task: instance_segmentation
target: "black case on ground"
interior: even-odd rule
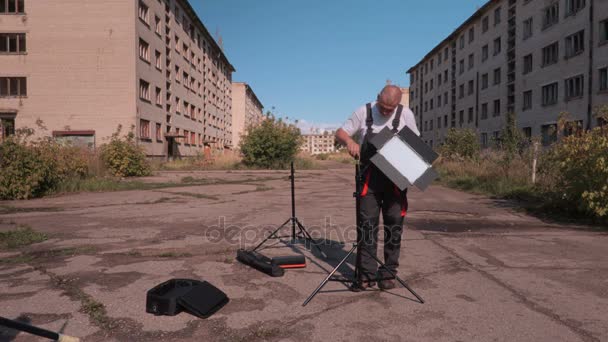
[[[146,312],[156,315],[162,315],[173,316],[178,314],[184,310],[200,318],[207,318],[227,304],[229,299],[226,294],[208,282],[188,279],[172,279],[156,286],[147,292]]]
[[[254,252],[242,249],[237,250],[237,260],[241,262],[273,277],[280,277],[284,275],[284,271],[279,265],[272,263],[271,259],[259,253]]]
[[[272,263],[280,266],[299,265],[304,265],[306,264],[306,260],[304,256],[302,255],[296,255],[292,256],[283,256],[273,257],[271,261]]]

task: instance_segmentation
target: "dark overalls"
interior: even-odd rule
[[[376,272],[379,279],[389,279],[393,277],[383,268],[378,270],[378,264],[370,255],[377,256],[377,246],[380,210],[382,214],[385,234],[384,239],[384,261],[388,269],[397,274],[399,259],[403,223],[407,208],[407,190],[401,191],[380,171],[369,161],[376,152],[375,148],[369,141],[376,135],[372,131],[373,120],[371,103],[366,104],[367,113],[366,124],[367,128],[361,148],[360,156],[361,172],[364,181],[361,193],[361,229],[363,236],[361,246],[361,275],[363,281],[376,278]],[[399,104],[392,126],[393,133],[397,133],[401,117],[403,106]]]

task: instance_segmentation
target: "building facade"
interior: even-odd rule
[[[240,82],[234,82],[232,85],[232,130],[232,142],[236,150],[239,147],[241,136],[246,133],[246,129],[250,126],[254,126],[258,124],[264,119],[264,115],[263,111],[264,107],[252,89],[248,84]]]
[[[59,139],[85,143],[90,146],[100,146],[121,126],[123,133],[133,130],[137,140],[149,156],[166,157],[193,155],[205,150],[221,151],[232,146],[232,91],[231,80],[234,69],[221,49],[207,30],[187,0],[67,0],[47,1],[25,0],[0,0],[0,118],[2,122],[4,136],[17,128],[29,127],[35,129],[37,135],[52,135]]]
[[[508,113],[514,113],[518,126],[526,136],[540,136],[545,145],[557,140],[557,119],[564,114],[581,129],[589,129],[603,123],[592,115],[596,107],[608,103],[607,69],[608,65],[608,1],[596,0],[490,0],[407,72],[410,74],[410,107],[414,112],[424,140],[430,145],[442,144],[449,128],[470,128],[477,132],[483,146],[488,146],[493,138],[498,139]]]
[[[400,88],[402,93],[402,98],[400,104],[407,108],[411,107],[410,106],[410,92],[409,88],[402,88],[404,87]]]
[[[337,151],[336,146],[335,131],[326,131],[322,133],[304,134],[302,135],[304,142],[301,148],[302,151],[307,152],[314,155],[325,153],[332,153]]]

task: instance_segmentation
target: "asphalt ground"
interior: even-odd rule
[[[411,191],[398,274],[426,301],[423,305],[404,288],[351,293],[341,282],[331,282],[305,308],[301,304],[350,248],[355,238],[354,188],[353,171],[345,165],[330,169],[298,172],[296,179],[297,217],[316,238],[324,239],[322,253],[307,250],[303,244],[275,240],[262,252],[270,256],[304,254],[307,258],[307,268],[287,271],[284,277],[275,279],[235,261],[237,248],[251,246],[291,216],[289,184],[287,171],[167,172],[145,180],[149,182],[177,181],[192,176],[197,185],[150,190],[78,194],[16,202],[0,202],[0,232],[26,226],[48,235],[49,240],[15,250],[0,250],[0,316],[21,320],[90,341],[369,341],[608,341],[608,233],[587,227],[546,222],[516,210],[511,203],[434,186],[425,192]],[[145,314],[146,291],[169,278],[190,278],[208,281],[228,294],[231,302],[209,319],[199,319],[186,313],[171,317]],[[0,328],[0,341],[38,341],[31,336]],[[352,272],[354,257],[336,274],[348,276]],[[283,231],[289,236],[291,226]]]

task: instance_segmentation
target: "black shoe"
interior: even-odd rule
[[[378,286],[381,290],[387,290],[394,289],[396,286],[395,280],[391,279],[387,279],[379,281]]]
[[[355,292],[361,292],[374,287],[376,284],[375,282],[371,281],[370,282],[354,283],[349,287],[350,291]]]

